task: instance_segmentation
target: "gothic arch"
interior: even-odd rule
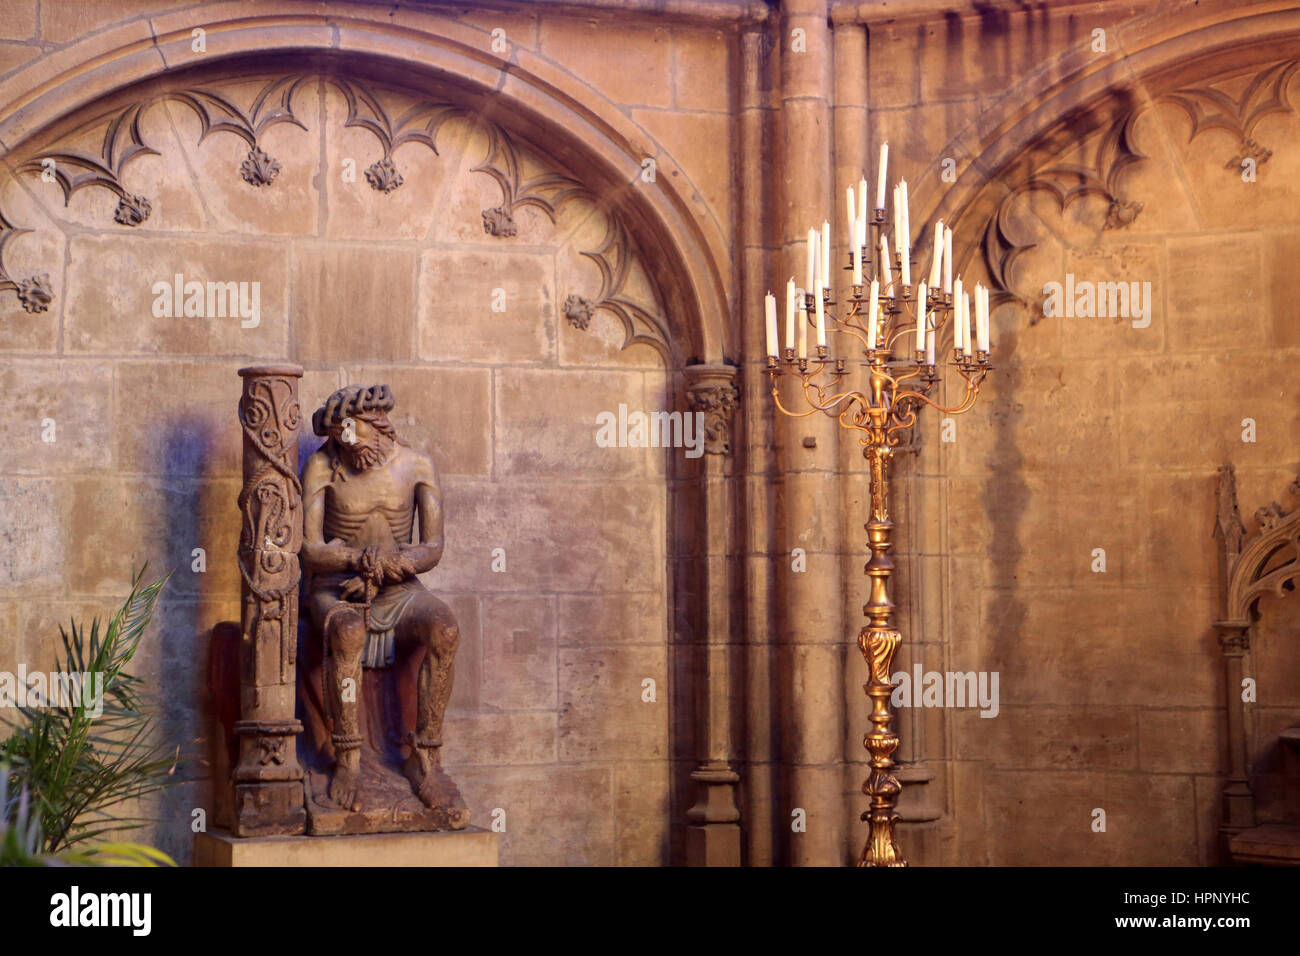
[[[360,8],[335,14],[246,16],[246,6],[225,5],[126,23],[78,42],[15,73],[0,88],[0,99],[11,103],[0,116],[0,147],[7,155],[22,155],[23,147],[38,134],[46,134],[96,100],[197,67],[226,69],[246,63],[313,62],[321,69],[363,63],[370,74],[407,87],[457,90],[462,103],[553,157],[602,198],[636,236],[642,255],[653,269],[666,316],[672,369],[694,362],[720,363],[737,351],[727,319],[730,311],[723,275],[730,266],[723,236],[700,204],[687,198],[693,190],[686,176],[657,142],[598,92],[552,62],[515,46],[504,58],[490,51],[491,34],[432,13],[406,11],[390,20],[386,9]],[[652,185],[641,181],[642,160],[653,157],[658,172]],[[205,30],[206,53],[192,52],[192,30]]]
[[[1164,7],[1110,31],[1108,55],[1093,52],[1090,38],[1024,76],[974,123],[952,139],[920,178],[927,186],[918,192],[918,204],[930,213],[917,221],[939,218],[951,225],[968,224],[956,232],[964,247],[955,251],[959,263],[967,263],[983,252],[995,288],[1001,280],[997,263],[989,261],[988,234],[995,229],[999,206],[1010,193],[1035,186],[1030,181],[1061,152],[1084,137],[1107,129],[1113,143],[1100,168],[1056,185],[1058,197],[1067,202],[1081,191],[1098,193],[1111,201],[1107,225],[1123,225],[1123,218],[1136,215],[1133,200],[1114,189],[1114,175],[1130,161],[1142,158],[1127,141],[1124,126],[1159,99],[1195,82],[1300,56],[1300,10],[1277,3],[1258,3],[1229,11]],[[948,156],[963,157],[955,184],[942,183],[939,165]]]

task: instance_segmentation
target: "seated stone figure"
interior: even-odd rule
[[[459,634],[454,615],[415,576],[436,567],[443,554],[443,521],[438,474],[433,460],[399,438],[388,417],[395,401],[388,386],[347,386],[333,393],[313,415],[313,430],[327,440],[303,467],[304,536],[301,554],[306,579],[305,596],[314,639],[323,641],[321,692],[335,760],[329,784],[328,801],[344,811],[362,811],[364,791],[361,718],[363,668],[388,668],[398,656],[424,651],[416,685],[415,730],[405,739],[410,751],[402,769],[423,806],[439,811],[437,826],[465,827],[469,815],[454,784],[441,771],[438,758],[444,717],[452,687]]]

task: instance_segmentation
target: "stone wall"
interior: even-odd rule
[[[238,367],[282,357],[306,366],[299,393],[308,412],[345,382],[388,382],[398,398],[393,421],[406,440],[433,453],[442,475],[448,533],[447,555],[425,582],[453,607],[463,632],[443,759],[482,826],[505,810],[502,862],[524,864],[658,864],[669,856],[667,477],[680,450],[597,447],[597,413],[674,408],[660,300],[626,228],[554,160],[526,147],[473,111],[452,111],[426,142],[412,137],[391,151],[400,186],[384,191],[381,143],[369,128],[348,125],[350,97],[363,118],[398,118],[429,98],[338,69],[311,74],[292,89],[293,122],[267,127],[256,147],[280,166],[270,183],[255,185],[242,173],[250,145],[235,134],[203,136],[203,123],[222,119],[215,98],[247,108],[269,88],[279,98],[293,70],[251,76],[224,71],[121,92],[10,159],[0,198],[6,219],[35,231],[5,250],[11,275],[48,274],[49,310],[29,313],[13,292],[0,305],[6,350],[3,375],[13,414],[6,429],[3,669],[50,664],[61,620],[106,613],[124,595],[134,566],[173,573],[139,667],[159,691],[166,734],[179,741],[207,735],[206,640],[213,623],[238,619]],[[65,206],[60,183],[17,171],[23,159],[77,148],[96,155],[111,120],[138,109],[135,138],[157,151],[117,170],[124,195],[146,199],[149,216],[133,228],[115,221],[120,196],[102,183],[74,191]],[[260,289],[258,316],[171,315],[153,286],[181,281],[249,283]],[[202,780],[171,797],[152,838],[180,859],[187,858],[192,808],[211,800]],[[647,56],[661,56],[662,89],[641,89],[659,115],[672,108],[672,37],[661,31]],[[72,37],[71,10],[45,3],[38,37],[45,44]],[[511,34],[538,43],[537,23],[512,19]],[[202,113],[183,97],[196,89],[206,96]],[[663,690],[643,701],[648,678]],[[516,198],[505,221],[492,213]],[[306,436],[303,459],[320,440]]]
[[[1018,4],[928,0],[885,5],[835,0],[419,4],[199,4],[9,0],[0,27],[0,214],[27,232],[0,246],[8,277],[49,273],[50,310],[26,312],[16,290],[0,291],[0,369],[9,399],[0,490],[0,669],[50,653],[57,620],[109,607],[139,560],[177,569],[143,665],[161,684],[172,729],[199,734],[205,629],[235,614],[236,367],[284,358],[305,365],[305,405],[346,381],[390,381],[399,399],[398,429],[436,452],[448,495],[449,554],[428,582],[457,609],[465,633],[445,755],[479,819],[506,808],[505,863],[681,863],[685,816],[705,741],[729,740],[748,863],[847,864],[861,850],[865,668],[852,642],[861,620],[865,474],[857,441],[825,423],[774,416],[765,373],[761,295],[802,270],[802,234],[828,216],[837,241],[843,183],[872,170],[880,141],[891,142],[891,174],[912,184],[914,227],[943,216],[958,232],[959,272],[994,287],[995,372],[946,442],[941,415],[924,413],[919,452],[899,457],[896,493],[900,670],[998,672],[999,715],[943,707],[902,711],[903,849],[916,864],[1190,864],[1215,862],[1226,744],[1216,609],[1215,468],[1234,462],[1244,514],[1284,496],[1296,466],[1295,186],[1300,118],[1289,107],[1300,22],[1268,2]],[[71,197],[20,164],[60,145],[99,154],[108,120],[165,91],[217,89],[246,107],[272,79],[308,73],[292,102],[304,125],[270,124],[255,139],[282,166],[268,186],[240,178],[251,143],[225,132],[204,138],[194,107],[167,96],[141,114],[140,134],[155,150]],[[709,475],[730,489],[722,512],[707,510],[680,455],[595,447],[594,414],[619,407],[684,408],[683,370],[694,361],[741,367],[733,454]],[[1276,733],[1300,722],[1291,598],[1267,599],[1249,668],[1260,684],[1248,727],[1266,815],[1294,814]],[[154,317],[151,283],[175,275],[261,282],[262,322]],[[348,82],[381,104],[390,141],[415,101],[464,107],[437,129],[438,154],[410,137],[391,151],[403,184],[384,194],[364,174],[385,155],[382,135],[349,123]],[[1151,284],[1148,316],[1045,316],[1043,287],[1068,280]],[[177,797],[157,839],[183,853],[195,789]],[[450,51],[476,95],[414,68]],[[118,192],[151,200],[147,220],[120,225]],[[127,90],[104,84],[100,56],[133,81]],[[196,23],[211,26],[204,55],[189,47]],[[235,60],[291,47],[312,57]],[[691,555],[730,553],[703,575]],[[640,700],[644,677],[660,681],[657,704]],[[204,575],[189,571],[193,547],[208,551]],[[508,572],[490,571],[495,546],[506,548]],[[807,572],[790,570],[794,547],[809,555]]]

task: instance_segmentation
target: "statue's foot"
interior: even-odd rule
[[[342,809],[358,812],[361,808],[359,799],[360,779],[360,750],[356,748],[340,751],[329,786],[329,799]]]
[[[431,808],[440,805],[448,795],[446,787],[441,785],[435,759],[436,748],[412,745],[410,755],[405,762],[403,770],[405,775],[411,783],[414,792],[424,805]]]

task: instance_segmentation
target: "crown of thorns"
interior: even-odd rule
[[[345,418],[376,412],[386,413],[394,407],[395,401],[389,385],[362,386],[350,385],[339,389],[331,395],[321,407],[314,412],[312,420],[314,433],[319,436],[327,436],[330,426],[341,424]]]

